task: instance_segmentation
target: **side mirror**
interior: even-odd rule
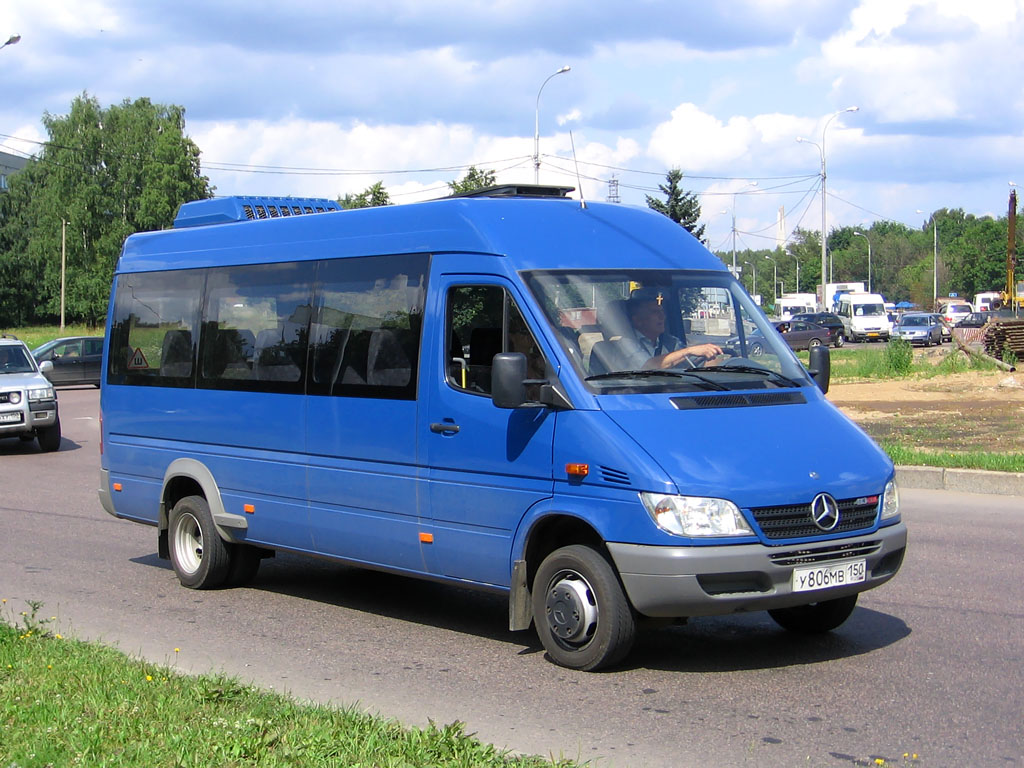
[[[514,409],[523,406],[526,401],[526,393],[527,363],[525,355],[521,353],[499,353],[494,356],[492,363],[492,384],[491,388],[492,402],[496,407],[506,409]]]
[[[41,372],[45,374],[49,373],[53,371],[53,364],[51,360],[45,360],[39,363],[39,368]]]
[[[811,376],[823,393],[827,393],[829,388],[830,380],[830,353],[829,348],[823,345],[813,347],[809,349],[809,365],[808,370]]]

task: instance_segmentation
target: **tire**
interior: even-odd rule
[[[757,342],[749,345],[748,356],[754,358],[759,357],[763,355],[763,348],[761,344]]]
[[[247,585],[253,581],[258,572],[261,560],[261,551],[252,546],[241,544],[230,544],[229,549],[230,565],[226,583],[231,586],[241,587]]]
[[[534,579],[532,597],[534,622],[539,637],[551,660],[564,667],[586,671],[592,671],[615,664],[628,654],[636,637],[636,618],[614,569],[607,559],[589,546],[572,545],[553,551],[541,564]]]
[[[231,560],[228,548],[216,530],[206,499],[200,496],[188,496],[179,500],[171,511],[169,519],[168,540],[171,562],[181,584],[192,589],[213,589],[224,585],[229,576]]]
[[[813,338],[808,341],[808,349],[821,346],[822,344],[821,340],[817,338]]]
[[[838,332],[833,345],[837,348],[841,348],[845,343],[845,334],[842,331]]]
[[[39,447],[42,452],[53,452],[59,450],[61,441],[61,431],[59,415],[52,426],[38,429],[37,436]]]
[[[772,619],[783,628],[789,631],[802,634],[818,634],[830,631],[840,626],[852,613],[856,605],[858,594],[849,596],[790,608],[778,609],[767,611]]]

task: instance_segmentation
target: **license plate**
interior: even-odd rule
[[[12,412],[8,413],[0,414],[0,423],[20,423],[22,420],[22,414],[19,410],[19,412]]]
[[[869,332],[868,331],[867,336],[872,337],[876,337],[880,335],[878,332]]]
[[[858,583],[865,581],[866,575],[866,560],[860,559],[836,565],[794,569],[792,576],[792,592],[798,592],[811,591]]]

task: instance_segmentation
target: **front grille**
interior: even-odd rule
[[[823,531],[813,522],[810,503],[770,507],[752,508],[750,512],[767,539],[780,539],[803,538],[828,534],[845,533],[869,528],[874,524],[877,514],[879,496],[863,498],[838,500],[840,514],[838,526],[829,531]]]
[[[794,551],[789,551],[770,555],[769,559],[776,565],[780,566],[793,567],[818,563],[866,557],[878,551],[881,545],[879,541],[874,540],[852,544],[828,545]]]

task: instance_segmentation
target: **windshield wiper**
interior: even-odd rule
[[[641,369],[637,370],[617,371],[597,374],[586,377],[585,381],[605,380],[619,378],[641,378],[658,377],[681,378],[694,378],[705,384],[708,389],[719,391],[728,391],[728,387],[723,386],[718,383],[708,379],[699,373],[692,371],[677,371]]]
[[[734,365],[726,363],[722,365],[703,368],[701,369],[702,373],[721,372],[734,372],[758,374],[793,387],[798,387],[802,385],[792,379],[770,369],[748,365]]]

